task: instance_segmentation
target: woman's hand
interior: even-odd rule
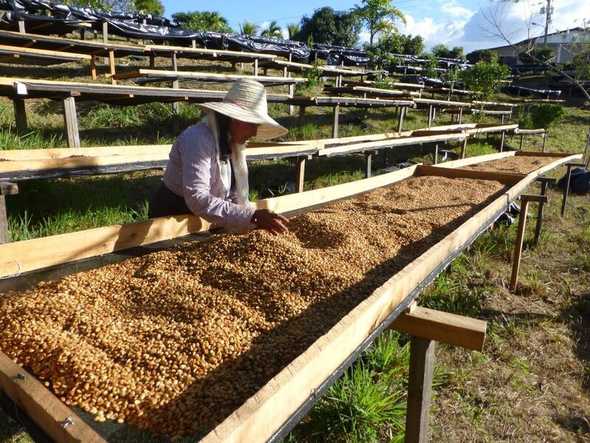
[[[251,222],[256,225],[257,228],[263,229],[275,235],[284,233],[288,232],[287,223],[288,225],[288,219],[282,215],[272,212],[267,209],[257,209],[252,217]]]

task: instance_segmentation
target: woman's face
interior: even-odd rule
[[[258,127],[258,125],[256,124],[240,121],[235,119],[231,119],[229,126],[232,141],[237,144],[243,144],[250,138],[256,135]]]

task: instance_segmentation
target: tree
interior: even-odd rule
[[[403,53],[409,55],[419,55],[423,52],[425,47],[423,38],[418,35],[412,37],[408,35],[403,37],[405,38],[403,48]]]
[[[91,8],[96,10],[109,11],[113,10],[113,3],[107,0],[64,0],[64,4],[72,6],[81,7],[86,7]]]
[[[424,49],[423,39],[419,36],[415,36],[390,33],[381,36],[376,44],[366,49],[371,59],[372,65],[380,69],[386,67],[385,65],[395,62],[394,54],[418,55],[422,53]]]
[[[282,34],[281,29],[277,22],[274,20],[269,23],[268,27],[261,32],[261,36],[265,37],[274,38],[282,38]]]
[[[196,11],[192,12],[181,12],[173,14],[172,18],[177,22],[180,27],[195,31],[206,31],[226,33],[231,33],[232,30],[226,19],[217,12],[203,11]]]
[[[465,84],[466,88],[475,92],[483,99],[489,99],[498,89],[501,85],[502,81],[506,79],[510,73],[510,69],[505,65],[496,60],[488,62],[481,61],[460,73],[460,77]]]
[[[324,7],[314,11],[314,14],[310,17],[304,16],[301,21],[300,32],[295,36],[295,40],[307,42],[310,38],[316,43],[350,47],[355,46],[357,42],[361,26],[359,19],[353,12],[334,11],[331,7]]]
[[[444,44],[437,44],[432,49],[432,54],[437,57],[442,58],[452,58],[456,59],[459,58],[463,58],[464,54],[463,47],[459,47],[457,46],[450,49]]]
[[[299,24],[295,23],[293,23],[287,25],[287,29],[289,38],[289,40],[295,40],[295,37],[299,34],[301,29]]]
[[[397,29],[394,25],[395,20],[400,20],[406,24],[405,15],[397,8],[391,4],[391,0],[362,0],[361,5],[356,5],[355,9],[355,13],[367,27],[369,31],[369,46],[373,46],[375,36],[380,32],[391,32]]]
[[[258,32],[259,28],[257,24],[250,22],[246,21],[240,25],[240,33],[241,35],[250,36],[256,36]]]
[[[149,14],[161,16],[164,14],[164,7],[160,0],[134,0],[134,6],[137,11],[145,14]]]

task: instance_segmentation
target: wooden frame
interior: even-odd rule
[[[390,323],[421,290],[424,283],[432,280],[434,276],[501,214],[516,197],[539,175],[566,162],[582,157],[576,155],[560,158],[526,176],[451,233],[397,273],[348,314],[325,335],[318,340],[205,437],[203,442],[265,441],[274,437],[281,428],[297,411],[300,405],[316,397],[315,391],[335,374],[341,364],[355,354],[365,341]],[[185,216],[157,219],[130,225],[120,225],[8,244],[0,246],[0,277],[7,277],[17,272],[24,273],[136,246],[148,244],[206,230],[206,224],[198,217]],[[356,195],[409,178],[416,173],[417,165],[391,173],[331,187],[259,201],[256,206],[288,214]],[[1,364],[0,371],[9,385],[3,389],[9,393],[16,381]],[[49,407],[42,399],[33,404],[44,411]],[[32,416],[44,429],[54,424],[55,420],[49,424]],[[464,165],[467,161],[461,160],[454,165]],[[474,164],[482,159],[472,158]]]

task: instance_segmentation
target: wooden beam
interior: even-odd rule
[[[26,132],[28,128],[27,118],[25,104],[25,100],[21,98],[14,98],[13,101],[13,105],[15,117],[16,128],[17,132],[22,133]]]
[[[92,55],[91,57],[90,64],[90,68],[91,76],[92,80],[96,80],[98,76],[97,75],[96,56]]]
[[[463,316],[439,311],[417,306],[410,310],[400,315],[391,325],[392,328],[415,337],[446,343],[455,346],[459,346],[471,350],[482,351],[486,336],[487,322]]]
[[[333,107],[333,118],[332,133],[332,137],[334,138],[338,138],[339,130],[339,117],[340,105],[337,105]]]
[[[521,196],[521,205],[518,226],[513,255],[512,271],[510,283],[510,290],[514,292],[517,286],[524,240],[528,211],[529,200]]]
[[[405,443],[427,443],[429,440],[429,415],[432,393],[432,382],[435,359],[435,341],[412,337],[410,345],[410,360],[406,422],[405,439]]]
[[[31,375],[7,357],[4,353],[0,352],[0,389],[21,409],[54,441],[69,443],[79,442],[100,443],[107,443],[78,416]]]
[[[114,51],[113,49],[109,49],[108,53],[109,55],[108,60],[110,72],[111,82],[112,85],[117,85],[116,71],[115,58]]]
[[[63,100],[64,110],[64,120],[66,132],[68,140],[68,146],[71,148],[80,148],[80,143],[78,121],[76,108],[75,97],[68,97]]]
[[[0,244],[6,243],[10,241],[10,239],[8,223],[6,207],[5,198],[6,195],[14,195],[18,194],[18,188],[17,184],[8,182],[0,182]]]
[[[305,177],[305,172],[306,158],[304,157],[300,157],[296,159],[297,164],[296,185],[296,192],[300,193],[304,191]]]
[[[508,173],[503,173],[499,172],[473,169],[447,168],[439,166],[423,165],[419,165],[416,171],[416,175],[427,176],[439,176],[451,178],[462,178],[484,180],[497,181],[506,184],[514,184],[526,177],[526,174]]]

